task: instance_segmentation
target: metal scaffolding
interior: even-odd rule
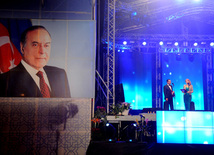
[[[107,93],[107,112],[109,112],[109,107],[113,104],[115,104],[115,0],[108,0],[108,20],[107,35],[108,33],[107,40],[107,76],[107,84],[108,88]]]
[[[162,69],[161,65],[162,67],[161,60],[161,53],[156,50],[156,108],[161,108],[162,104],[162,72],[161,67]]]
[[[213,80],[213,75],[214,71],[213,66],[213,57],[212,52],[208,54],[207,55],[206,61],[207,59],[206,63],[207,62],[206,66],[207,65],[206,71],[207,77],[207,102],[208,109],[206,110],[210,110],[213,111],[214,109],[214,97],[213,92],[214,94],[213,89],[214,85]]]

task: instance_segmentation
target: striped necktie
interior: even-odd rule
[[[36,75],[40,78],[40,89],[41,93],[44,98],[50,98],[50,91],[47,84],[46,84],[44,79],[43,72],[39,71]]]

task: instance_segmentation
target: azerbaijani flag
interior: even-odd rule
[[[10,19],[0,19],[0,73],[4,73],[8,71],[13,68],[19,64],[22,58],[20,51],[20,41],[21,33],[27,28],[32,25],[30,20],[26,20]]]

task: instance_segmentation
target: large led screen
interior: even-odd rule
[[[196,111],[157,111],[156,115],[157,127],[157,143],[171,143],[192,144],[214,144],[214,132],[213,134],[214,128],[213,124],[214,118],[214,112]]]
[[[136,110],[145,108],[149,108],[152,107],[152,60],[153,54],[148,54],[141,52],[134,52],[127,50],[118,50],[116,54],[116,81],[123,84],[124,91],[125,101],[131,103],[131,105],[132,109],[136,109]]]
[[[163,87],[166,83],[166,79],[171,79],[172,83],[174,84],[173,88],[175,92],[175,96],[173,99],[174,110],[185,110],[184,99],[184,95],[181,91],[180,89],[183,89],[184,84],[186,84],[185,81],[186,79],[190,79],[191,82],[193,86],[192,100],[195,104],[195,109],[198,110],[204,110],[204,101],[203,82],[202,55],[197,53],[198,54],[178,54],[173,53],[168,54],[162,54],[162,81]],[[163,95],[163,100],[164,98],[164,93]]]

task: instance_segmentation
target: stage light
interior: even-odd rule
[[[198,46],[198,43],[196,42],[192,45],[197,46]]]
[[[120,52],[120,50],[117,51]]]
[[[163,41],[160,41],[159,44],[161,47],[163,45]]]
[[[214,46],[214,42],[211,42],[210,45],[211,46],[213,47]]]
[[[136,127],[138,125],[135,123],[133,123],[133,126]]]
[[[109,141],[112,141],[112,139],[109,139]]]
[[[178,46],[178,42],[175,42],[174,45],[177,46]]]
[[[127,41],[123,41],[123,45],[127,45]]]
[[[133,12],[132,15],[135,16],[137,15],[137,12]]]
[[[116,133],[116,131],[115,127],[111,124],[110,123],[106,123],[106,128],[105,133],[106,139],[109,139],[107,140],[112,141],[116,139],[116,135],[115,137]]]
[[[134,140],[130,139],[129,138],[129,142],[132,142]]]
[[[208,144],[208,142],[206,141],[204,141],[204,144]]]
[[[122,50],[122,54],[123,53],[126,51]]]
[[[145,46],[147,43],[144,41],[142,44]]]
[[[195,2],[200,2],[202,0],[192,0]]]

